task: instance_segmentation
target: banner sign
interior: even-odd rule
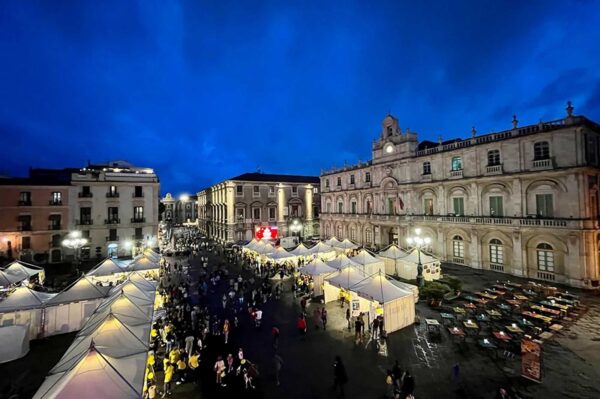
[[[536,382],[541,382],[541,374],[542,352],[540,343],[529,339],[523,339],[521,342],[522,375],[523,377]]]

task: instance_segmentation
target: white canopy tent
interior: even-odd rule
[[[302,243],[297,246],[297,247],[289,252],[296,256],[302,256],[302,257],[311,255],[309,249]]]
[[[309,275],[313,278],[314,286],[314,295],[319,296],[323,294],[323,289],[324,277],[333,273],[337,272],[337,269],[332,268],[324,262],[319,259],[317,259],[308,263],[300,269],[300,273]]]
[[[129,399],[139,399],[142,394],[146,364],[147,352],[138,353],[133,355],[117,358],[104,355],[100,350],[92,345],[85,354],[72,368],[67,371],[51,375],[45,380],[34,396],[35,399],[79,399],[83,396],[89,399],[103,399],[110,398]]]
[[[341,270],[336,274],[330,275],[325,278],[323,286],[324,298],[325,303],[337,300],[342,289],[347,291],[354,285],[365,279],[365,275],[360,270],[353,266],[347,266]]]
[[[34,276],[39,274],[40,283],[43,283],[44,277],[44,269],[40,267],[33,265],[20,261],[13,261],[6,267],[2,270],[6,278],[12,283],[17,283],[30,278]]]
[[[409,254],[404,251],[397,246],[392,244],[384,250],[378,253],[378,257],[384,261],[386,274],[393,275],[399,275],[397,268],[399,263],[398,260],[405,257]]]
[[[93,269],[87,273],[87,276],[104,281],[113,281],[127,273],[128,269],[123,267],[115,262],[115,261],[109,258],[104,260]],[[104,279],[101,278],[104,277]]]
[[[350,258],[351,260],[360,265],[360,267],[365,275],[370,275],[381,272],[381,273],[385,273],[385,265],[382,260],[377,258],[364,249],[363,249],[355,256]]]
[[[258,241],[257,240],[253,238],[250,242],[242,247],[242,250],[245,251],[255,251]]]
[[[0,364],[12,361],[24,357],[29,351],[29,325],[9,325],[0,327]]]
[[[101,304],[91,316],[84,327],[79,334],[87,334],[103,322],[107,315],[111,313],[115,315],[120,321],[128,326],[135,326],[152,323],[153,305],[147,300],[131,297],[124,293],[120,293],[110,298],[105,302]]]
[[[413,280],[416,279],[417,273],[417,269],[419,258],[418,250],[415,248],[405,257],[398,260],[398,275],[402,278],[409,280]],[[441,278],[441,265],[440,260],[422,251],[421,252],[420,256],[423,269],[423,276],[425,281],[433,281]]]
[[[3,270],[0,270],[0,287],[8,287],[14,283],[10,279]]]
[[[327,262],[329,266],[339,270],[349,266],[359,266],[359,264],[349,258],[344,254],[341,254],[332,260]]]
[[[138,257],[131,262],[128,267],[128,271],[158,272],[160,267],[158,261],[154,261],[146,256],[145,255]]]
[[[272,261],[276,263],[280,263],[288,261],[292,261],[296,259],[296,256],[286,250],[282,247],[277,247],[274,252],[271,253],[267,255],[267,258]]]
[[[335,237],[331,237],[331,238],[325,241],[325,245],[326,244],[332,247],[336,247],[342,242]]]
[[[147,248],[143,251],[143,255],[147,257],[156,262],[159,262],[160,260],[160,254],[157,253],[151,249]]]
[[[388,280],[396,286],[406,291],[411,291],[413,294],[415,303],[418,303],[419,299],[419,290],[418,286],[411,284],[392,279]]]
[[[46,303],[45,314],[44,336],[48,336],[80,330],[87,319],[94,311],[108,294],[110,287],[97,286],[87,277],[83,276],[64,290],[59,293]]]
[[[39,337],[42,332],[43,308],[47,302],[57,295],[32,290],[26,286],[21,286],[16,289],[0,302],[0,326],[17,325],[29,325],[28,339],[35,339]]]
[[[336,254],[335,249],[331,246],[321,241],[312,247],[308,249],[309,255],[312,255],[321,259],[330,260],[335,258]]]
[[[402,289],[391,283],[382,272],[377,275],[368,277],[359,283],[349,289],[360,297],[359,304],[361,312],[367,312],[371,315],[370,319],[375,318],[374,313],[383,315],[385,330],[389,333],[393,332],[413,324],[415,320],[415,305],[413,293]]]

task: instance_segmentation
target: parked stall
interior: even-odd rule
[[[399,276],[398,267],[400,263],[399,260],[407,256],[409,254],[395,245],[391,245],[384,250],[383,250],[378,253],[377,256],[384,261],[385,267],[385,274]]]

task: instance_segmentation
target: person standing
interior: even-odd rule
[[[347,324],[348,328],[347,326],[349,333],[351,330],[351,312],[349,307],[346,311],[346,316]]]
[[[189,332],[185,339],[185,351],[188,357],[189,358],[192,354],[195,337]]]
[[[341,397],[345,397],[344,389],[344,385],[348,382],[348,377],[344,366],[340,356],[336,356],[333,367],[334,367],[334,389],[337,393],[339,387]]]
[[[303,314],[301,314],[298,319],[297,322],[297,328],[301,336],[304,337],[306,334],[307,330],[307,326],[306,321]]]
[[[403,397],[406,397],[410,395],[414,392],[415,383],[414,378],[410,373],[409,371],[406,371],[404,375],[402,387],[402,393]]]
[[[319,326],[319,325],[321,322],[321,315],[320,311],[318,307],[316,307],[313,312],[313,319],[315,330],[318,330]]]
[[[278,348],[278,344],[279,340],[280,332],[279,328],[277,326],[273,326],[272,330],[273,342],[273,347],[276,351]]]
[[[163,393],[162,397],[165,397],[167,395],[171,395],[171,385],[175,370],[173,365],[168,361],[166,363],[164,374],[164,380]]]
[[[277,353],[275,353],[273,360],[274,361],[275,375],[276,385],[279,386],[280,384],[280,375],[282,367],[284,362],[281,356]]]
[[[373,320],[372,325],[372,337],[374,341],[375,339],[376,341],[379,330],[379,318],[377,317]]]
[[[321,310],[321,318],[323,329],[324,330],[326,330],[327,320],[327,311],[325,307],[324,306]]]
[[[226,318],[223,326],[224,342],[226,346],[228,343],[228,339],[230,328],[229,322]]]

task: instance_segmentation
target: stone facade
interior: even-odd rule
[[[246,173],[210,187],[198,193],[198,222],[200,229],[210,237],[222,242],[232,242],[252,239],[256,228],[262,226],[277,226],[279,237],[285,237],[293,234],[305,237],[319,234],[319,223],[318,219],[320,210],[319,178],[310,176],[276,175],[257,173]],[[294,221],[298,227],[298,232],[291,231]]]
[[[167,193],[165,197],[161,199],[161,202],[164,206],[164,210],[161,216],[161,220],[168,223],[172,223],[175,225],[192,224],[196,224],[198,219],[198,201],[197,196],[191,196],[183,195],[178,198],[173,197],[171,193]]]
[[[432,239],[430,250],[446,261],[484,269],[587,288],[597,288],[600,280],[600,247],[598,183],[599,176],[600,126],[582,116],[573,116],[573,109],[569,103],[566,118],[518,128],[518,121],[513,116],[513,129],[479,136],[474,128],[470,139],[418,143],[417,133],[401,130],[397,120],[389,115],[383,120],[381,136],[372,143],[372,161],[323,173],[321,177],[322,200],[321,237],[348,238],[366,246],[381,248],[393,242],[405,246],[407,236],[418,226]]]

